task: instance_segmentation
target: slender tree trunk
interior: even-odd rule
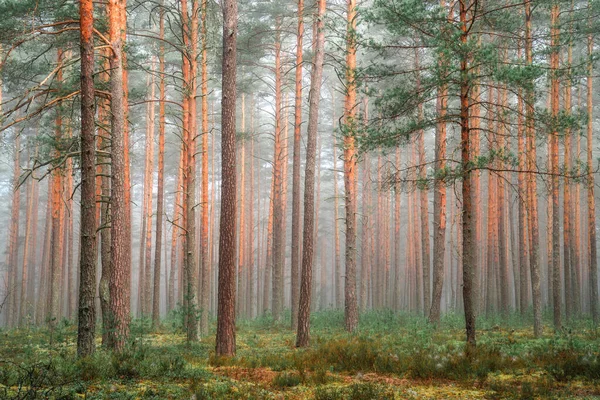
[[[269,301],[270,289],[270,277],[272,272],[273,262],[272,250],[273,248],[272,244],[273,240],[273,222],[274,200],[274,181],[272,178],[271,183],[271,187],[269,205],[269,212],[267,226],[266,253],[263,275],[263,313],[265,314],[268,312],[270,303]]]
[[[249,165],[250,169],[250,186],[248,202],[249,207],[248,212],[248,235],[247,242],[248,252],[247,277],[246,281],[247,285],[246,290],[246,315],[250,318],[254,318],[254,299],[255,295],[254,286],[254,212],[254,192],[255,188],[254,181],[254,115],[254,103],[252,100],[251,105],[251,124],[250,131],[251,135],[249,139],[250,145]],[[259,188],[257,188],[257,193],[259,193]]]
[[[519,257],[518,261],[519,273],[519,290],[518,307],[522,317],[526,313],[528,306],[527,269],[528,263],[528,242],[527,237],[528,233],[527,214],[527,182],[525,173],[518,172],[518,190],[517,194],[518,204],[518,217]],[[517,132],[518,136],[518,168],[520,172],[526,170],[526,133],[523,121],[524,109],[524,103],[521,89],[520,88],[517,96],[518,106],[518,128]],[[522,55],[521,45],[519,45],[518,58],[521,59]]]
[[[155,331],[160,323],[160,290],[162,253],[163,241],[162,243],[163,229],[164,199],[164,165],[165,143],[165,129],[166,125],[165,108],[166,93],[165,74],[165,49],[164,44],[162,41],[159,46],[159,134],[157,192],[156,221],[156,235],[154,265],[154,274],[152,304],[152,326]],[[165,28],[164,23],[164,16],[165,10],[161,8],[160,12],[159,27],[159,38],[164,39]],[[163,0],[160,5],[164,7],[164,0]],[[165,273],[165,280],[168,278]]]
[[[509,278],[507,228],[505,185],[506,175],[500,171],[497,182],[497,201],[498,235],[499,265],[500,289],[500,311],[504,318],[508,317],[510,305],[509,288]],[[498,120],[497,129],[500,150],[502,154],[509,152],[507,145],[504,112],[506,108],[507,100],[507,96],[506,87],[503,87],[498,90]],[[504,161],[500,158],[499,165],[501,170],[505,169]],[[506,50],[503,58],[506,63]]]
[[[528,225],[530,234],[529,239],[531,280],[534,318],[534,333],[537,338],[542,335],[542,319],[539,256],[539,237],[538,218],[537,187],[536,176],[533,172],[536,164],[536,143],[534,119],[534,96],[533,89],[528,88],[525,95],[526,111],[527,160],[527,169],[529,173],[527,180]],[[533,45],[531,21],[531,0],[525,0],[525,41],[526,65],[533,66]]]
[[[33,208],[34,200],[35,187],[37,183],[36,179],[30,179],[27,185],[26,198],[25,242],[24,240],[23,253],[22,259],[19,310],[17,321],[19,326],[24,326],[27,321],[26,321],[28,306],[28,300],[27,287],[32,277],[29,276],[29,265],[30,259],[31,241],[33,238],[33,234],[32,230],[33,226],[33,216],[34,212]],[[31,168],[31,160],[36,158],[36,155],[28,154],[28,168]]]
[[[555,329],[559,331],[562,327],[561,306],[562,298],[560,264],[560,229],[559,202],[558,133],[556,125],[557,121],[553,121],[554,126],[550,134],[549,141],[550,167],[552,175],[551,180],[552,214],[552,265],[553,283],[552,287],[553,295],[553,316]],[[557,74],[559,66],[559,45],[560,35],[558,26],[560,9],[558,3],[554,2],[551,11],[551,43],[550,66],[552,74],[550,98],[551,106],[551,114],[554,120],[558,118],[559,108],[559,84]]]
[[[152,209],[153,197],[154,148],[154,131],[155,125],[154,104],[155,94],[154,75],[148,79],[148,84],[150,88],[149,101],[147,104],[146,131],[145,139],[146,141],[146,162],[144,171],[145,175],[144,194],[145,199],[144,206],[145,225],[144,240],[141,246],[144,250],[143,264],[140,264],[140,272],[144,274],[143,283],[143,302],[141,305],[142,315],[148,316],[152,311],[151,282],[151,265],[152,257],[151,253],[152,247],[152,219],[153,213]]]
[[[18,317],[17,313],[18,291],[17,279],[18,265],[18,248],[20,205],[20,189],[19,185],[20,169],[20,135],[17,134],[14,139],[14,154],[13,173],[11,215],[9,234],[8,249],[7,260],[8,258],[8,294],[7,311],[8,315],[7,322],[8,327],[12,327],[16,325]]]
[[[334,264],[333,268],[334,272],[334,277],[333,281],[334,285],[335,305],[334,303],[335,308],[340,308],[342,304],[341,277],[341,264],[340,259],[341,255],[339,235],[339,206],[337,170],[337,145],[335,136],[336,134],[334,128],[333,141],[333,167],[334,213],[334,234],[333,238],[334,242]],[[334,125],[335,127],[335,114],[333,117]]]
[[[574,288],[576,283],[572,261],[574,261],[574,252],[572,239],[573,233],[571,218],[573,213],[572,202],[571,181],[566,177],[564,178],[563,195],[563,260],[565,279],[565,303],[566,317],[567,321],[571,320],[574,316],[575,308],[575,292]],[[570,79],[571,75],[572,53],[572,48],[570,44],[567,51],[568,52],[567,61],[567,78],[564,83],[564,109],[567,116],[571,115],[572,92]],[[566,127],[564,137],[564,168],[567,174],[571,173],[572,141],[572,136],[570,127]]]
[[[361,250],[361,268],[360,291],[360,311],[366,311],[368,304],[368,284],[371,267],[370,248],[371,233],[369,216],[371,206],[370,202],[371,198],[370,171],[370,160],[366,152],[363,161],[363,177],[362,214],[362,227]],[[368,97],[365,97],[364,104],[364,117],[365,127],[368,123]],[[397,277],[395,282],[399,283],[399,277]],[[399,298],[400,294],[399,291],[396,293]],[[397,242],[400,239],[396,238]]]
[[[111,171],[111,274],[109,278],[109,290],[110,296],[109,305],[110,313],[109,317],[110,323],[108,335],[110,349],[118,352],[122,352],[129,335],[130,300],[131,262],[131,217],[129,199],[128,141],[126,137],[126,108],[125,92],[126,84],[123,78],[123,38],[125,15],[125,0],[108,0],[109,31],[112,51],[110,58],[111,77],[110,81],[111,101]]]
[[[587,161],[588,171],[587,188],[588,220],[588,241],[589,263],[590,289],[590,308],[593,321],[595,326],[599,323],[600,319],[598,307],[598,275],[597,254],[596,231],[596,216],[595,207],[593,163],[593,65],[592,61],[593,43],[593,36],[589,33],[587,46],[588,57],[587,74]],[[591,16],[588,21],[591,26]]]
[[[67,266],[66,283],[67,287],[66,294],[66,315],[68,319],[72,318],[75,311],[75,299],[77,298],[75,278],[76,269],[74,265],[74,224],[73,173],[73,161],[70,157],[67,161],[67,170],[66,201],[67,207],[68,223],[67,227],[68,231],[68,235],[66,235],[66,247],[65,252],[67,259]],[[72,138],[72,131],[70,128],[69,137]]]
[[[245,137],[240,142],[240,148],[241,152],[240,159],[240,179],[239,224],[237,276],[237,290],[236,307],[238,318],[245,315],[245,307],[243,307],[243,303],[245,300],[244,283],[245,273],[245,251],[246,249],[244,245],[245,237],[245,216],[245,193],[246,189],[245,172],[245,166],[246,162],[245,157],[246,150]],[[241,93],[241,134],[245,136],[246,134],[245,119],[245,93]]]
[[[429,220],[428,209],[428,191],[425,189],[419,189],[420,211],[421,235],[422,245],[421,249],[422,253],[422,264],[421,268],[422,280],[422,289],[423,311],[426,315],[429,313],[431,305],[430,274],[431,267],[430,254]],[[424,131],[419,129],[418,136],[418,153],[419,161],[418,174],[420,180],[426,180],[426,170],[425,166],[426,158],[424,143]],[[419,50],[415,48],[415,68],[418,71],[420,67],[420,61]],[[423,108],[421,103],[418,108],[419,120],[423,120]],[[416,81],[417,92],[419,92],[421,86],[419,73],[417,72],[417,83]]]
[[[59,168],[55,168],[52,172],[53,177],[52,184],[52,228],[50,268],[51,273],[50,284],[50,308],[49,319],[50,327],[53,329],[59,321],[61,314],[61,290],[62,264],[64,227],[63,220],[63,203],[62,201],[64,188],[63,183],[63,176]],[[60,146],[62,138],[63,123],[62,118],[61,111],[58,109],[55,124],[55,134],[56,146]],[[59,49],[57,56],[58,63],[60,66],[63,62],[63,51]],[[61,83],[63,79],[62,67],[57,74],[57,82]],[[58,149],[54,149],[54,156],[58,157],[60,153]]]
[[[180,226],[182,222],[183,198],[182,194],[184,159],[184,152],[182,147],[180,152],[177,182],[175,190],[175,205],[173,215],[173,220],[171,242],[171,256],[168,295],[169,312],[174,309],[176,304],[175,287],[175,283],[178,261],[177,255],[179,247]]]
[[[305,181],[304,201],[303,250],[299,306],[298,327],[296,342],[296,347],[308,347],[310,339],[310,315],[312,280],[312,275],[314,256],[314,189],[316,146],[321,83],[323,71],[324,53],[324,20],[326,4],[325,0],[318,0],[318,9],[315,21],[316,29],[316,35],[309,101],[309,109],[307,137]]]
[[[394,280],[393,298],[394,300],[392,304],[394,310],[398,311],[402,308],[401,299],[401,290],[400,286],[401,282],[401,252],[400,245],[402,236],[401,231],[401,189],[399,181],[397,180],[394,187],[395,196],[394,205],[395,206],[394,213]],[[396,147],[396,168],[401,169],[401,151],[400,147]],[[363,182],[367,179],[366,174],[363,178]]]
[[[304,4],[304,0],[298,0],[297,11],[297,18],[298,22],[296,42],[295,86],[294,121],[293,159],[292,184],[292,232],[291,255],[291,326],[293,331],[297,330],[299,293],[300,246],[301,217],[300,202],[301,186],[300,188],[301,147],[302,101],[302,73],[303,51],[304,19],[303,20]]]
[[[96,313],[95,304],[96,282],[97,244],[96,195],[96,159],[94,83],[93,79],[94,67],[93,26],[93,0],[81,0],[80,5],[80,33],[81,73],[81,183],[80,263],[78,325],[77,352],[79,357],[84,357],[93,353],[95,349],[95,331]]]
[[[274,321],[279,321],[283,310],[283,274],[282,255],[284,247],[283,238],[283,206],[282,197],[283,183],[282,178],[283,158],[281,117],[282,105],[282,95],[281,90],[282,80],[281,59],[280,22],[278,18],[276,25],[275,50],[275,128],[273,168],[273,236],[272,243],[273,247],[272,254],[273,259],[272,264],[272,312]]]
[[[236,47],[237,25],[237,2],[233,0],[224,0],[222,4],[223,8],[223,50],[222,73],[222,178],[221,212],[219,250],[218,308],[217,319],[216,352],[217,356],[233,356],[235,352],[235,266],[236,190],[236,153],[235,149],[236,119]]]
[[[317,138],[317,148],[316,152],[317,156],[316,163],[316,198],[314,216],[314,243],[316,243],[313,260],[317,258],[320,249],[323,254],[324,245],[319,242],[319,238],[320,230],[319,230],[321,203],[321,158],[322,139]],[[310,309],[314,311],[318,309],[322,310],[327,307],[327,274],[322,262],[319,262],[319,281],[312,285],[312,298],[319,299],[319,304],[315,301]],[[331,303],[335,303],[335,298],[333,298]],[[331,281],[333,283],[335,280],[335,276]],[[321,256],[321,261],[324,259]]]
[[[111,258],[110,197],[111,196],[110,183],[111,170],[109,157],[99,155],[96,169],[97,175],[96,180],[97,197],[96,216],[99,221],[101,273],[98,292],[100,306],[102,317],[102,343],[104,347],[108,347],[110,342],[108,334],[111,324],[110,315],[110,297],[109,282],[111,274]],[[99,125],[103,128],[98,130],[97,148],[105,153],[110,152],[109,127],[110,109],[110,105],[108,101],[103,101],[100,105],[98,112]],[[101,74],[102,82],[108,84],[109,78],[109,72]],[[104,66],[108,72],[109,69],[108,61],[104,61]],[[106,56],[109,50],[104,50]]]
[[[476,244],[473,236],[473,213],[471,179],[472,170],[469,166],[472,161],[471,147],[469,137],[469,110],[470,102],[469,95],[470,85],[468,73],[468,61],[467,56],[463,56],[460,61],[460,115],[461,137],[461,159],[463,168],[462,195],[462,219],[463,239],[462,252],[463,258],[462,262],[463,270],[463,295],[467,343],[470,347],[474,347],[476,343],[475,320],[475,311],[473,294],[473,287],[476,265]],[[463,46],[467,45],[469,33],[467,21],[467,9],[472,5],[466,0],[459,0],[460,32],[460,40]]]
[[[43,324],[47,315],[47,304],[49,288],[50,250],[51,252],[51,234],[52,224],[51,211],[52,203],[51,199],[52,195],[52,176],[48,178],[47,193],[46,216],[42,258],[40,268],[40,282],[37,295],[36,314],[36,324],[39,325]]]
[[[446,133],[447,95],[447,85],[444,84],[439,87],[438,102],[438,117],[439,121],[436,126],[435,145],[435,167],[436,173],[434,181],[434,240],[433,281],[431,309],[429,311],[429,321],[434,324],[438,324],[440,319],[442,295],[445,268],[444,263],[445,256],[446,216],[446,192],[445,183],[440,175],[446,166],[445,160],[446,154]],[[446,62],[442,56],[439,62],[443,74],[446,75]],[[441,8],[446,9],[446,0],[441,0]]]
[[[358,327],[358,304],[356,294],[356,260],[357,256],[356,245],[356,216],[357,212],[356,199],[356,187],[358,167],[357,160],[357,152],[355,143],[356,123],[355,119],[356,89],[356,0],[347,0],[346,61],[346,94],[344,112],[345,133],[344,142],[344,167],[346,224],[345,265],[345,327],[347,331],[352,332]]]
[[[201,73],[202,119],[201,123],[202,133],[202,171],[201,194],[201,230],[200,234],[201,246],[201,269],[202,273],[200,307],[200,335],[208,335],[208,315],[210,304],[210,273],[209,240],[209,215],[208,192],[208,137],[209,133],[208,118],[208,76],[207,53],[208,42],[207,31],[207,0],[202,0],[201,34],[202,45],[201,52]]]
[[[33,178],[31,181],[31,203],[30,208],[31,212],[30,217],[31,226],[29,230],[29,234],[26,234],[26,241],[24,259],[27,258],[27,263],[31,270],[30,277],[26,281],[26,286],[21,288],[26,290],[26,300],[22,301],[22,306],[21,311],[24,312],[22,318],[28,318],[30,323],[35,323],[35,297],[36,279],[38,279],[41,268],[35,268],[38,264],[37,259],[37,238],[38,234],[37,230],[39,210],[39,182]],[[37,159],[39,152],[39,146],[36,144],[34,152],[34,159]],[[23,270],[25,276],[25,268]]]

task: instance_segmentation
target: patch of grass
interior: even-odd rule
[[[542,338],[534,338],[531,327],[517,316],[484,318],[479,321],[477,350],[468,357],[465,352],[462,316],[455,314],[446,314],[437,329],[428,324],[424,317],[384,310],[365,313],[355,334],[344,332],[342,311],[329,310],[312,314],[311,348],[295,349],[295,334],[288,327],[286,318],[276,324],[269,315],[253,320],[241,320],[237,328],[237,357],[221,358],[214,356],[214,334],[204,337],[199,343],[187,344],[181,328],[181,316],[176,311],[163,321],[159,330],[154,332],[148,319],[133,320],[131,340],[122,354],[113,354],[99,347],[93,356],[78,361],[75,350],[76,326],[65,320],[53,330],[32,327],[0,331],[0,398],[12,398],[32,390],[31,398],[73,398],[79,396],[90,398],[176,398],[247,399],[278,398],[357,399],[405,397],[448,398],[454,387],[471,390],[469,397],[520,399],[558,397],[573,391],[586,396],[599,395],[597,388],[600,381],[600,335],[587,320],[572,321],[571,329],[555,333],[547,327]]]
[[[345,387],[326,387],[316,388],[314,396],[315,400],[376,400],[378,399],[383,400],[394,399],[394,391],[390,388],[372,383],[369,382],[365,383],[355,383]]]
[[[294,387],[299,385],[303,383],[302,377],[298,374],[294,372],[280,372],[273,378],[272,385],[277,388],[285,388]]]

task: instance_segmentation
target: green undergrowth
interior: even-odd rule
[[[187,344],[182,330],[180,315],[176,312],[165,319],[158,331],[152,331],[149,319],[139,319],[132,322],[130,340],[124,352],[116,355],[101,348],[98,336],[98,349],[93,356],[83,359],[75,358],[76,325],[64,320],[53,330],[33,327],[0,331],[0,398],[121,399],[153,398],[240,399],[282,398],[346,399],[441,398],[593,398],[600,395],[600,336],[587,320],[574,321],[566,330],[557,333],[546,327],[542,338],[534,338],[531,327],[518,316],[482,318],[478,321],[478,342],[476,352],[466,353],[461,316],[447,314],[436,329],[422,317],[388,311],[370,312],[362,315],[358,332],[350,335],[343,330],[343,313],[335,311],[314,313],[311,322],[311,346],[306,349],[295,349],[295,335],[286,324],[275,322],[268,316],[252,320],[239,320],[237,328],[237,356],[229,359],[217,358],[214,353],[214,331],[198,343]]]

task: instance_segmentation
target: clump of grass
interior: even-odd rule
[[[345,387],[320,387],[315,390],[314,396],[315,400],[374,400],[378,399],[383,400],[394,399],[394,392],[389,388],[369,382],[363,382],[359,383],[355,383]]]
[[[555,379],[562,382],[568,381],[577,378],[586,378],[592,380],[600,380],[600,361],[598,355],[591,352],[584,354],[564,350],[551,354],[545,361],[544,369]]]
[[[297,386],[303,383],[303,379],[299,374],[292,372],[280,372],[273,378],[272,385],[278,388],[288,388]]]

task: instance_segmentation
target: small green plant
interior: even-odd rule
[[[302,382],[301,376],[296,373],[292,372],[281,372],[276,375],[273,380],[272,385],[278,388],[288,388],[297,386],[301,384]]]

